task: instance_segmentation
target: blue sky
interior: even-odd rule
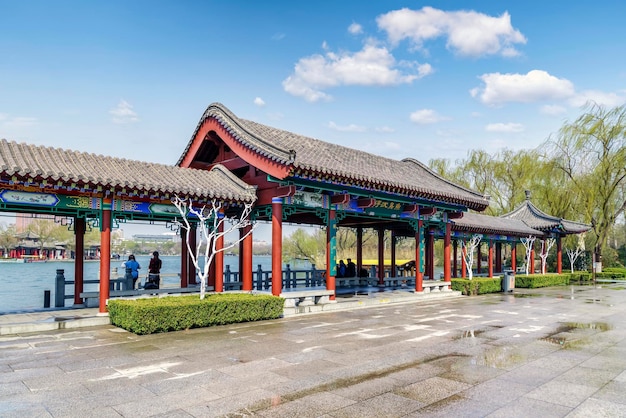
[[[568,120],[575,120],[587,99],[609,106],[623,105],[626,98],[625,27],[626,3],[618,1],[474,1],[465,9],[455,1],[238,1],[0,1],[0,138],[132,159],[175,164],[207,105],[220,101],[240,117],[301,134],[396,159],[411,157],[426,163],[433,158],[463,159],[471,149],[482,149],[492,154],[502,149],[536,148]]]

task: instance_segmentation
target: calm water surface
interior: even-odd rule
[[[44,290],[51,290],[51,305],[54,306],[56,269],[63,269],[66,280],[74,280],[74,261],[50,261],[48,262],[18,263],[0,263],[0,314],[20,310],[41,309],[44,305]],[[162,256],[163,264],[161,272],[162,276],[162,285],[179,285],[180,261],[179,256]],[[84,265],[84,280],[97,280],[99,276],[99,261],[86,261]],[[253,269],[257,270],[259,263],[264,270],[271,270],[271,256],[254,256],[253,261]],[[121,265],[122,260],[111,260],[112,273],[110,278],[124,277],[124,269]],[[146,277],[150,256],[136,256],[141,267],[139,276],[143,282]],[[225,266],[230,266],[230,270],[234,272],[238,271],[239,261],[237,256],[225,256]],[[85,291],[93,291],[98,290],[98,284],[87,283],[83,286]],[[68,296],[74,293],[73,285],[67,285],[65,291]],[[292,268],[311,268],[307,263],[302,263],[296,266],[292,264]],[[66,299],[66,306],[72,306],[74,299]]]

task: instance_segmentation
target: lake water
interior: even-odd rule
[[[44,290],[51,290],[51,305],[54,306],[55,279],[57,269],[63,269],[66,280],[74,280],[74,261],[50,261],[48,262],[18,263],[0,263],[0,313],[4,313],[22,310],[42,309],[44,305]],[[161,281],[162,285],[179,285],[180,261],[179,256],[162,256],[163,264],[161,271],[162,277]],[[97,280],[99,276],[99,261],[85,261],[84,266],[84,280]],[[261,265],[263,270],[271,270],[271,256],[253,256],[253,271]],[[124,277],[124,269],[121,265],[123,260],[111,260],[111,278]],[[150,256],[135,256],[141,267],[139,276],[143,282],[146,277]],[[224,256],[225,266],[230,266],[230,270],[234,272],[238,271],[239,261],[238,256]],[[297,265],[291,264],[292,269],[301,269],[310,268],[310,264],[300,261]],[[85,283],[84,291],[98,291],[98,284]],[[74,285],[66,285],[66,295],[74,294]],[[73,305],[73,299],[67,299],[65,304],[69,307]]]

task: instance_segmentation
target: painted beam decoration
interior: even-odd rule
[[[87,196],[70,196],[51,193],[46,193],[7,189],[0,189],[0,201],[6,204],[11,205],[29,207],[34,207],[77,210],[78,209],[100,210],[103,209],[102,198]],[[153,215],[166,215],[175,216],[180,214],[174,205],[169,204],[142,202],[136,202],[127,200],[113,199],[111,210],[120,213],[129,213]]]
[[[286,196],[284,199],[284,203],[288,205],[295,205],[314,208],[321,208],[330,209],[330,200],[328,195],[318,193],[314,193],[302,191],[297,191],[291,196]]]
[[[72,196],[60,195],[52,193],[43,193],[4,189],[0,191],[0,200],[6,204],[35,207],[43,207],[65,209],[100,209],[102,205],[102,200],[98,198],[86,196]]]
[[[112,208],[114,212],[131,213],[153,215],[167,215],[176,216],[180,214],[177,208],[172,204],[153,203],[145,202],[138,202],[126,200],[115,199]]]

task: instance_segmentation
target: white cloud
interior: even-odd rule
[[[573,106],[579,107],[583,106],[589,102],[595,102],[596,104],[608,107],[613,107],[622,105],[626,103],[626,96],[615,93],[608,93],[596,90],[588,90],[580,93],[573,97],[569,102]]]
[[[5,128],[22,128],[27,127],[34,126],[38,124],[38,119],[33,117],[13,116],[6,114],[0,113],[0,127]]]
[[[387,126],[381,126],[375,128],[375,131],[381,133],[391,133],[395,132],[395,129],[391,127]]]
[[[435,111],[431,109],[422,109],[414,112],[410,114],[410,120],[415,123],[422,124],[431,124],[439,122],[450,119],[440,115]]]
[[[343,85],[380,86],[389,86],[403,84],[408,84],[431,73],[432,69],[429,64],[408,63],[398,63],[389,51],[384,47],[377,46],[373,42],[369,42],[363,49],[355,53],[347,52],[334,53],[329,51],[322,55],[318,54],[303,58],[296,63],[294,73],[283,81],[284,90],[292,95],[301,97],[310,102],[314,102],[322,100],[329,100],[333,98],[323,90]],[[401,71],[400,67],[414,68],[414,71],[405,73]]]
[[[133,111],[133,107],[129,103],[122,99],[115,108],[112,109],[108,112],[113,116],[112,121],[117,124],[122,124],[136,122],[139,120],[137,113]]]
[[[484,82],[484,86],[478,87],[471,90],[470,93],[473,97],[479,98],[482,103],[489,105],[495,105],[510,102],[521,102],[525,103],[544,100],[557,100],[566,99],[572,97],[575,93],[573,84],[569,80],[557,78],[542,70],[533,70],[525,74],[506,74],[496,73],[484,74],[479,78]]]
[[[257,96],[254,100],[254,104],[257,106],[262,107],[266,104],[262,98],[258,97]]]
[[[446,47],[461,55],[475,57],[498,54],[509,57],[520,54],[513,45],[526,43],[526,38],[511,25],[511,18],[507,11],[498,17],[494,17],[473,11],[444,11],[430,7],[424,7],[419,10],[413,10],[406,8],[389,12],[385,14],[378,16],[377,21],[379,28],[386,31],[388,38],[394,45],[406,39],[410,40],[417,49],[424,49],[424,42],[441,37],[447,37]]]
[[[562,115],[566,112],[566,108],[562,106],[556,105],[545,105],[540,108],[541,113],[552,116]]]
[[[485,130],[489,132],[512,133],[518,133],[524,131],[524,125],[517,123],[495,123],[486,125]]]
[[[350,34],[357,35],[363,33],[363,29],[361,25],[357,23],[353,23],[348,27],[348,31]]]
[[[276,34],[272,35],[271,39],[275,41],[279,41],[285,38],[286,36],[286,34],[282,33],[274,33]]]
[[[328,127],[331,129],[342,132],[364,132],[368,129],[365,127],[353,124],[342,126],[338,125],[332,121],[328,123]]]

